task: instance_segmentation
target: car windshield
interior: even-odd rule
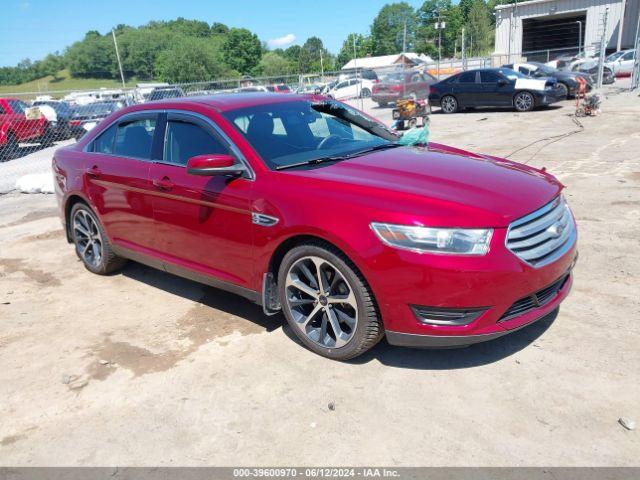
[[[529,78],[517,71],[506,68],[501,68],[496,70],[498,72],[507,77],[509,80],[524,79]]]
[[[536,66],[540,72],[545,74],[546,75],[551,75],[555,73],[556,71],[557,70],[542,63],[532,62],[532,65]]]
[[[404,80],[404,74],[402,73],[394,73],[386,76],[382,78],[382,83],[402,83]]]
[[[93,103],[83,106],[79,106],[74,109],[74,116],[82,116],[107,115],[118,109],[116,105],[111,103]]]
[[[625,51],[620,51],[613,53],[606,58],[607,63],[608,62],[612,62],[616,60],[623,55],[624,55]]]
[[[248,107],[224,112],[224,115],[254,148],[270,169],[277,169],[305,162],[310,162],[356,154],[387,144],[392,145],[398,137],[378,122],[368,118],[358,111],[339,102],[331,101],[315,102],[304,100]]]

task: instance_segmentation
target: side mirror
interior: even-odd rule
[[[233,156],[224,154],[204,154],[191,157],[187,163],[187,173],[200,176],[241,176],[245,171],[245,167],[241,164],[237,163]]]
[[[507,81],[505,79],[501,78],[497,81],[498,86],[503,86],[507,85]]]

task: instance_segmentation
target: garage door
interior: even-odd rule
[[[558,57],[562,53],[577,53],[578,46],[583,44],[586,16],[586,12],[582,12],[578,14],[555,16],[548,16],[523,20],[523,37],[522,52],[531,52],[551,50],[557,50],[554,52],[550,52],[550,58]],[[534,55],[527,55],[528,60],[533,60],[546,61],[547,52]],[[582,34],[583,38],[579,39],[580,28],[579,21],[582,25]]]

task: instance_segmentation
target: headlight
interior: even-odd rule
[[[420,253],[451,254],[456,255],[484,255],[488,252],[493,230],[489,229],[434,228],[415,226],[407,226],[378,223],[371,223],[371,227],[382,242],[390,246]]]

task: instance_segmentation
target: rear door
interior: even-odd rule
[[[482,90],[479,80],[479,72],[475,71],[469,71],[461,74],[458,78],[458,82],[454,86],[453,90],[456,95],[460,107],[470,107],[483,105]]]
[[[157,113],[145,112],[127,115],[109,127],[87,146],[85,180],[86,190],[112,242],[120,246],[142,253],[149,254],[159,249],[155,235],[151,194],[155,193],[149,178],[149,173],[152,158],[159,156],[153,142],[156,138]]]
[[[253,271],[251,198],[253,182],[252,178],[233,178],[221,176],[196,176],[187,173],[186,165],[189,158],[203,154],[230,154],[239,159],[240,154],[211,122],[189,112],[173,113],[169,112],[167,119],[162,159],[151,166],[150,177],[156,189],[153,204],[154,216],[157,226],[154,237],[167,262],[167,270],[186,269],[241,286],[247,286]]]

